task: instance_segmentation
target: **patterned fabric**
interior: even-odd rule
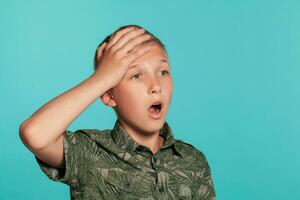
[[[95,199],[100,200],[104,199],[149,200],[195,199],[200,200],[215,200],[215,192],[209,165],[203,153],[193,146],[178,139],[174,139],[172,131],[166,121],[159,134],[165,139],[163,145],[157,153],[153,155],[152,151],[148,148],[135,142],[126,132],[121,125],[119,120],[116,120],[113,130],[81,129],[74,132],[66,130],[64,134],[64,151],[66,163],[66,169],[55,168],[45,163],[35,156],[36,159],[41,169],[51,180],[62,182],[70,186],[70,193],[71,199],[78,200],[91,200]]]

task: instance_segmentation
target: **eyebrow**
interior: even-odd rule
[[[168,63],[168,60],[164,59],[160,59],[158,63],[159,64],[166,63],[164,62]],[[138,64],[134,64],[136,65],[133,65],[129,68],[131,69],[135,68],[140,65]]]

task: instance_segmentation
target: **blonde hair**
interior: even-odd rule
[[[96,52],[95,50],[94,61],[94,66],[93,66],[95,71],[96,71],[99,61],[97,58],[97,55],[99,47],[104,43],[109,41],[112,36],[117,32],[125,28],[133,26],[133,27],[142,28],[144,28],[138,25],[132,24],[130,25],[126,25],[119,28],[114,32],[106,37],[105,38],[97,47]],[[152,40],[151,41],[156,43],[161,46],[164,51],[168,56],[167,51],[167,50],[164,44],[156,37],[148,31],[145,28],[145,33],[149,34],[152,38]],[[144,43],[148,42],[150,41],[146,41]]]

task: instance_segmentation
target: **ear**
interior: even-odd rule
[[[103,94],[102,94],[100,98],[103,103],[108,106],[115,107],[116,105],[115,97],[114,96],[112,92],[112,90],[108,90],[108,91]]]

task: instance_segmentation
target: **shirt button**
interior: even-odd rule
[[[164,190],[163,186],[162,188],[161,186],[159,189],[160,192],[163,192]]]
[[[160,160],[158,158],[154,157],[152,159],[155,164],[159,164],[160,162]]]
[[[123,187],[129,187],[130,183],[128,181],[124,181],[126,182],[123,182]]]

